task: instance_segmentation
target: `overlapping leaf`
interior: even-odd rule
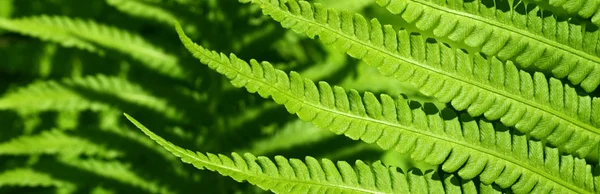
[[[413,159],[422,160],[433,165],[441,165],[445,172],[457,172],[462,178],[469,179],[477,177],[486,184],[496,183],[503,188],[511,187],[514,192],[520,193],[535,192],[590,193],[595,192],[595,188],[591,168],[584,160],[568,155],[560,155],[558,149],[546,147],[541,141],[527,140],[527,136],[514,134],[502,124],[494,124],[485,120],[476,121],[467,114],[457,116],[454,112],[447,109],[439,113],[429,113],[422,109],[411,109],[408,102],[403,99],[394,99],[384,94],[378,98],[371,93],[366,93],[362,96],[354,90],[347,92],[342,87],[332,87],[324,82],[314,83],[292,71],[289,76],[266,62],[260,63],[252,59],[249,64],[233,55],[228,56],[211,51],[195,44],[183,33],[182,29],[177,27],[181,40],[191,53],[211,68],[228,77],[235,87],[244,87],[251,93],[257,93],[266,98],[270,96],[278,103],[284,105],[290,113],[297,114],[301,119],[312,122],[320,128],[328,129],[337,134],[343,134],[355,140],[359,139],[368,143],[376,143],[384,149],[394,149],[401,153],[412,153]]]
[[[574,24],[567,21],[559,21],[553,16],[532,4],[524,4],[518,1],[475,1],[465,2],[461,0],[440,1],[434,0],[378,0],[379,5],[386,7],[392,13],[401,15],[402,19],[417,27],[419,31],[430,32],[435,36],[446,38],[453,42],[457,42],[476,49],[488,56],[495,56],[503,61],[512,60],[520,67],[543,71],[552,74],[558,78],[567,78],[572,83],[580,86],[588,92],[594,91],[600,83],[600,62],[598,42],[600,35],[600,31],[591,29],[585,24]],[[509,6],[510,10],[501,10],[499,6]],[[518,10],[524,10],[525,14],[520,14]]]
[[[406,31],[396,31],[390,26],[380,24],[375,18],[368,23],[362,15],[340,12],[317,5],[313,6],[307,2],[290,0],[284,3],[277,0],[257,0],[253,3],[260,4],[265,14],[270,16],[281,23],[283,27],[308,34],[311,38],[317,35],[324,42],[330,44],[356,58],[362,59],[372,66],[376,66],[382,74],[395,77],[400,80],[407,81],[417,87],[423,93],[434,97],[443,102],[451,102],[456,110],[466,110],[473,116],[483,115],[490,120],[500,119],[506,126],[513,126],[522,132],[527,133],[536,138],[546,140],[551,144],[563,148],[569,153],[573,152],[582,157],[597,149],[600,139],[600,99],[578,93],[575,88],[554,78],[547,79],[542,73],[531,74],[517,68],[511,62],[503,63],[495,57],[485,57],[478,54],[469,54],[429,40],[419,35],[411,34]]]

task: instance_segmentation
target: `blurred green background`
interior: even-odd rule
[[[377,147],[315,128],[312,124],[303,122],[272,101],[233,87],[226,79],[198,61],[181,45],[173,26],[177,20],[193,40],[207,48],[225,53],[234,53],[242,59],[264,60],[287,72],[296,71],[311,79],[362,91],[400,95],[419,101],[432,101],[418,93],[415,89],[379,74],[377,70],[306,37],[287,30],[261,13],[258,7],[229,0],[0,0],[0,122],[0,193],[264,193],[258,188],[209,171],[200,171],[169,154],[145,136],[123,117],[122,112],[130,114],[161,136],[179,146],[196,151],[226,154],[234,152],[268,156],[282,155],[288,158],[302,158],[306,156],[351,161],[358,159],[369,162],[378,160],[404,168],[412,167],[427,168],[394,153],[386,153]],[[377,17],[384,23],[394,24],[395,19],[371,1],[359,0],[317,0],[328,7],[360,13],[370,18]]]

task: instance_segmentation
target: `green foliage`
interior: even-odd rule
[[[198,1],[186,0],[26,1],[0,0],[0,74],[5,81],[0,83],[0,120],[5,128],[0,131],[0,193],[187,193],[201,191],[209,193],[599,193],[600,117],[600,54],[599,5],[596,1],[494,0],[282,0]]]
[[[0,172],[3,178],[0,193],[185,193],[197,191],[199,187],[208,193],[265,193],[251,185],[237,183],[229,178],[206,172],[197,172],[194,167],[178,162],[175,157],[138,131],[121,115],[126,111],[151,126],[164,137],[177,144],[217,153],[246,151],[270,157],[281,155],[291,158],[299,158],[308,155],[332,160],[349,161],[361,160],[370,163],[392,155],[376,147],[331,134],[286,114],[286,110],[269,101],[243,95],[210,69],[196,64],[179,40],[171,25],[181,21],[189,35],[195,38],[204,37],[203,43],[224,50],[238,53],[242,56],[257,56],[273,62],[279,68],[300,72],[303,76],[346,85],[365,86],[365,79],[389,83],[377,88],[377,92],[394,93],[406,93],[412,97],[432,101],[410,87],[396,88],[397,81],[374,76],[372,72],[364,72],[365,65],[331,49],[290,32],[277,28],[277,23],[262,17],[259,9],[231,1],[157,1],[136,0],[83,2],[74,0],[44,1],[0,1],[0,73],[5,81],[0,82],[0,119],[5,127],[0,132]],[[405,172],[416,162],[391,158],[389,163],[406,163]],[[374,2],[352,8],[359,12]],[[471,188],[480,183],[464,181]],[[452,176],[446,180],[462,181]],[[307,134],[306,127],[313,128],[312,132]],[[420,170],[409,171],[419,174]],[[287,138],[293,141],[280,141]]]
[[[575,159],[571,156],[559,156],[558,149],[545,147],[540,141],[527,140],[526,135],[512,135],[504,125],[494,124],[485,120],[475,121],[469,114],[458,115],[451,110],[439,111],[432,107],[412,110],[404,99],[394,99],[384,94],[378,98],[369,91],[362,96],[355,90],[347,91],[340,87],[332,87],[324,82],[319,82],[317,87],[311,80],[303,78],[296,72],[292,72],[288,75],[280,70],[274,69],[270,63],[262,63],[252,60],[249,64],[233,55],[229,57],[203,48],[193,43],[180,28],[177,28],[183,43],[194,55],[211,68],[228,77],[235,87],[244,87],[251,93],[257,92],[263,97],[272,97],[274,101],[285,106],[290,113],[296,114],[303,120],[311,122],[320,128],[328,129],[337,134],[343,134],[354,140],[361,140],[367,143],[375,143],[384,149],[394,149],[402,154],[410,154],[415,160],[423,161],[432,165],[441,165],[442,170],[449,172],[458,172],[459,176],[465,179],[471,179],[478,175],[483,183],[488,184],[495,183],[504,188],[514,185],[512,189],[520,193],[532,190],[536,192],[546,192],[551,191],[583,193],[582,187],[589,191],[594,191],[594,183],[591,167],[582,159]],[[580,169],[577,175],[563,166]],[[522,152],[533,149],[532,153]],[[544,185],[533,188],[535,184]]]

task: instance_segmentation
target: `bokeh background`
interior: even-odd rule
[[[310,79],[361,91],[401,95],[413,100],[433,102],[411,87],[380,75],[377,70],[302,35],[283,29],[280,25],[262,14],[258,7],[228,0],[0,0],[0,124],[0,193],[265,193],[258,188],[209,171],[202,171],[182,162],[162,149],[124,118],[126,112],[166,139],[184,148],[204,152],[227,154],[234,152],[268,156],[282,155],[288,158],[303,158],[308,156],[353,162],[358,159],[368,162],[380,161],[406,169],[410,167],[429,168],[395,153],[384,152],[376,146],[367,144],[315,128],[312,124],[303,122],[272,101],[232,86],[226,79],[198,61],[181,45],[173,26],[175,21],[181,23],[189,36],[204,47],[224,53],[235,53],[239,58],[269,61],[286,72],[295,71]],[[317,0],[327,7],[359,13],[369,18],[378,17],[382,23],[395,25],[396,19],[369,0]]]

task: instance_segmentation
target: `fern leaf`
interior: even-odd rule
[[[552,10],[554,12],[562,13],[566,13],[566,15],[573,16],[578,16],[585,19],[589,19],[591,22],[597,26],[600,26],[600,1],[596,0],[571,0],[567,1],[545,0],[527,0],[537,3],[545,8]]]
[[[231,157],[219,154],[203,153],[190,151],[177,146],[155,134],[129,115],[124,114],[129,120],[147,135],[173,154],[181,158],[183,162],[193,164],[197,169],[216,171],[225,176],[229,176],[239,182],[246,181],[265,190],[270,190],[276,193],[429,193],[441,193],[445,190],[461,192],[469,188],[477,191],[473,181],[465,181],[466,184],[454,184],[463,181],[452,175],[446,175],[441,178],[436,171],[430,171],[423,173],[417,170],[411,170],[406,173],[393,167],[386,167],[379,161],[370,165],[358,160],[354,167],[345,161],[340,161],[335,164],[330,160],[326,159],[319,161],[312,157],[306,157],[305,161],[294,159],[287,159],[281,156],[275,156],[274,161],[266,157],[261,156],[257,157],[251,154],[247,153],[242,156],[236,153],[232,153]],[[493,186],[480,185],[482,190],[497,191]],[[453,182],[453,184],[442,184],[442,181],[449,183]]]
[[[461,0],[440,1],[426,0],[378,0],[379,4],[395,14],[401,15],[404,20],[412,24],[421,31],[432,32],[434,36],[447,38],[451,41],[463,44],[477,49],[489,56],[497,56],[501,61],[512,60],[522,68],[530,68],[553,74],[556,78],[567,78],[572,83],[580,86],[588,92],[594,91],[600,83],[600,50],[597,46],[600,35],[600,31],[594,31],[586,30],[586,24],[573,24],[568,21],[558,21],[552,16],[544,16],[545,12],[532,4],[515,4],[510,11],[501,11],[496,8],[500,4],[508,4],[504,1],[491,1],[483,4],[480,0],[468,2]],[[526,15],[519,14],[515,9],[526,9]]]
[[[0,144],[0,155],[24,155],[47,154],[51,154],[68,155],[72,156],[77,155],[99,156],[110,159],[124,155],[120,151],[107,149],[107,148],[89,141],[82,138],[71,136],[59,130],[51,130],[49,131],[45,131],[37,135],[21,136]]]
[[[205,64],[231,79],[231,83],[237,87],[244,87],[251,93],[257,93],[266,98],[271,96],[275,102],[285,105],[288,111],[297,115],[303,120],[311,122],[320,128],[329,130],[337,134],[343,134],[355,140],[361,140],[368,143],[376,143],[384,149],[394,149],[402,154],[411,153],[411,157],[417,160],[422,160],[433,165],[442,165],[442,169],[447,172],[457,172],[463,179],[470,179],[477,176],[486,184],[496,183],[502,188],[509,188],[518,193],[556,191],[562,193],[591,193],[595,191],[590,165],[586,164],[585,160],[568,155],[560,155],[558,149],[546,147],[541,141],[528,140],[526,135],[512,134],[503,124],[494,124],[486,120],[476,121],[467,114],[457,116],[454,112],[447,109],[438,114],[427,113],[421,109],[411,109],[405,99],[394,99],[384,94],[378,99],[373,93],[366,93],[362,96],[354,90],[347,92],[341,87],[332,87],[324,82],[319,82],[318,85],[294,72],[289,75],[275,68],[267,62],[259,63],[253,59],[249,64],[233,55],[229,57],[203,48],[193,43],[178,26],[177,30],[185,47]],[[570,171],[573,167],[580,170],[577,174]]]
[[[125,53],[147,65],[147,67],[174,78],[180,78],[184,76],[184,72],[179,65],[176,57],[162,51],[146,41],[142,37],[117,28],[97,23],[93,21],[89,20],[88,21],[60,16],[44,16],[46,15],[17,19],[0,18],[0,29],[12,31],[39,38],[43,40],[56,42],[66,47],[73,47],[102,54],[104,52],[100,46]]]
[[[182,112],[170,105],[166,100],[156,97],[144,90],[141,86],[119,77],[101,75],[71,78],[65,78],[59,82],[55,81],[43,81],[31,84],[14,92],[11,92],[0,98],[0,109],[8,109],[26,111],[59,111],[90,110],[94,111],[107,110],[113,108],[120,108],[118,103],[105,102],[103,98],[95,99],[85,93],[90,92],[116,97],[125,102],[143,106],[162,114],[168,118],[174,118],[181,119]],[[95,97],[98,95],[91,95]]]
[[[56,179],[47,174],[35,171],[31,169],[23,168],[19,168],[5,171],[0,174],[0,187],[5,186],[35,187],[56,187],[64,191],[60,193],[71,193],[66,191],[73,191],[76,186],[68,182]]]
[[[177,18],[173,14],[168,11],[161,8],[157,5],[152,5],[152,4],[137,0],[106,0],[107,4],[111,5],[120,11],[127,14],[137,17],[152,19],[170,25],[174,25]]]
[[[490,120],[498,119],[507,126],[513,126],[523,133],[527,133],[538,139],[547,140],[551,145],[559,146],[569,153],[574,153],[581,157],[587,156],[592,150],[596,150],[600,141],[600,112],[600,99],[577,93],[576,89],[553,78],[548,79],[541,73],[530,74],[516,68],[512,62],[503,63],[495,57],[486,58],[478,54],[471,55],[438,43],[431,43],[421,36],[411,34],[406,31],[396,31],[389,25],[382,25],[375,19],[368,23],[364,17],[346,12],[339,13],[332,9],[326,9],[318,5],[313,6],[306,2],[289,0],[284,3],[277,0],[257,0],[253,2],[261,5],[263,12],[281,23],[283,27],[290,28],[297,32],[303,32],[312,37],[318,34],[321,41],[330,44],[356,58],[362,59],[372,66],[377,67],[382,74],[395,77],[402,81],[407,81],[418,88],[423,94],[435,97],[442,102],[451,102],[456,110],[466,110],[473,116],[483,115]],[[253,88],[249,91],[257,90]]]

